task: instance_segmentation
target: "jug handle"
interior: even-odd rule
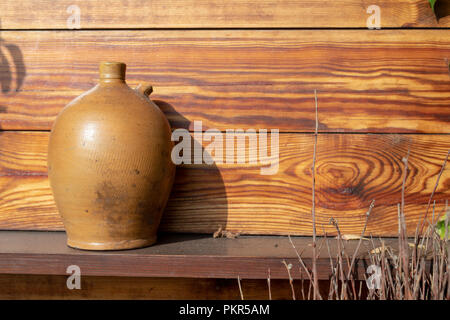
[[[134,89],[138,92],[147,97],[153,92],[153,89],[151,85],[149,84],[140,84]]]

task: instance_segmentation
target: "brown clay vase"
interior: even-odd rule
[[[97,85],[68,104],[58,116],[53,126],[49,141],[48,164],[49,179],[57,207],[62,217],[67,234],[67,243],[70,247],[93,250],[110,250],[135,248],[151,245],[156,241],[156,234],[174,179],[175,167],[171,159],[171,150],[173,145],[169,123],[162,112],[148,97],[152,90],[150,86],[132,89],[125,82],[125,63],[105,62],[100,64],[100,79]]]

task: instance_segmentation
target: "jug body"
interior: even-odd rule
[[[48,165],[49,178],[56,205],[63,220],[67,235],[67,244],[72,247],[93,250],[111,250],[137,248],[153,244],[156,240],[157,230],[172,187],[176,167],[171,160],[171,150],[173,145],[169,123],[162,112],[150,99],[130,88],[125,81],[125,65],[121,63],[101,63],[100,68],[100,80],[97,86],[75,99],[64,108],[55,120],[49,140]]]

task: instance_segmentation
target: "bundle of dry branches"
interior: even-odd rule
[[[338,222],[334,219],[329,220],[337,230],[337,253],[335,257],[331,255],[329,240],[324,231],[330,262],[330,284],[327,298],[336,300],[359,299],[390,299],[394,300],[415,299],[431,300],[445,299],[450,300],[450,249],[448,241],[448,224],[450,213],[447,205],[444,213],[440,213],[445,215],[445,237],[441,237],[436,230],[437,219],[434,205],[431,223],[427,218],[433,196],[446,165],[450,152],[448,152],[429,200],[423,220],[417,227],[414,239],[408,240],[405,219],[405,187],[408,174],[408,162],[410,150],[403,160],[404,164],[403,179],[401,194],[401,202],[398,206],[398,246],[397,250],[385,245],[384,240],[378,239],[382,246],[376,246],[372,236],[364,238],[368,221],[375,202],[372,201],[366,214],[365,224],[360,236],[351,236],[360,240],[352,256],[348,255],[345,249],[346,236],[341,234]],[[316,267],[321,247],[317,247],[315,209],[315,170],[318,122],[317,94],[315,91],[315,100],[316,122],[312,171],[312,191],[313,253],[311,270],[307,267],[290,237],[289,240],[298,257],[301,269],[306,275],[309,282],[309,290],[306,296],[303,291],[303,276],[302,280],[302,299],[322,299],[319,289],[317,271]],[[356,265],[357,259],[369,264],[369,271],[376,272],[369,277],[365,274],[365,281],[358,281]],[[360,255],[359,251],[363,240],[369,242],[369,249],[366,245],[367,252]],[[295,300],[295,292],[291,275],[287,266],[292,294]],[[423,235],[423,230],[426,223],[428,227]]]

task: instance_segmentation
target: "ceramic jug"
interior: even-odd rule
[[[53,125],[49,141],[48,158],[48,171],[50,183],[58,211],[62,217],[66,232],[68,246],[81,249],[96,250],[111,250],[136,248],[151,245],[156,241],[156,235],[162,214],[169,196],[174,179],[175,167],[171,159],[171,150],[173,145],[169,123],[162,112],[148,97],[152,90],[151,86],[143,86],[136,89],[130,88],[125,81],[126,64],[115,62],[102,62],[100,66],[99,82],[95,87],[73,100],[61,111]]]

